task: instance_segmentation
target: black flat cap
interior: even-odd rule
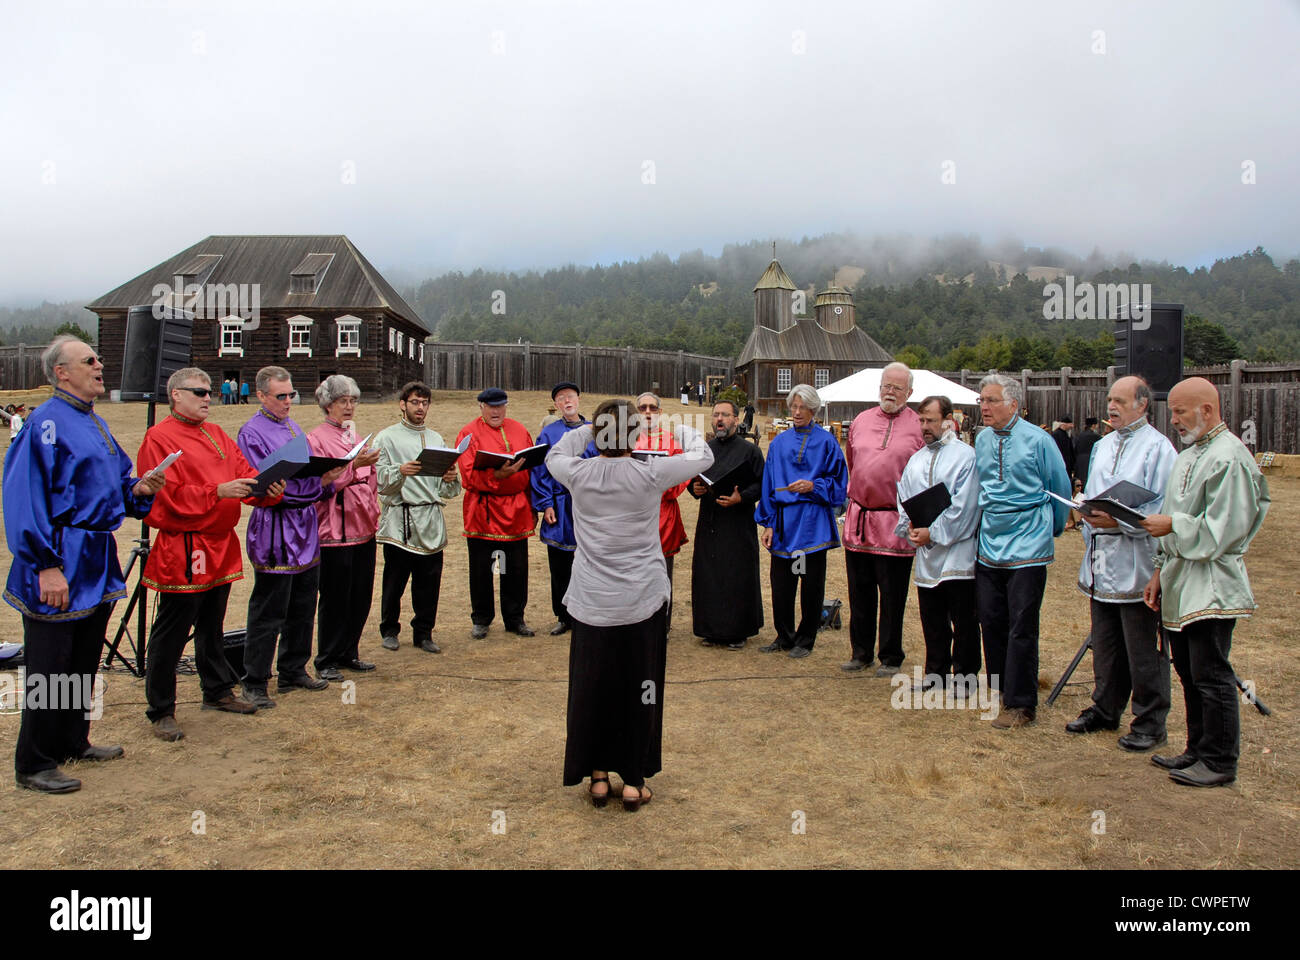
[[[1092,427],[1098,425],[1098,419],[1095,417],[1087,417],[1084,424],[1088,427]]]
[[[579,386],[571,381],[563,381],[554,385],[551,392],[551,399],[554,400],[559,391],[566,389],[570,389],[579,394],[581,393]]]
[[[1059,422],[1062,423],[1073,423],[1072,417],[1068,413],[1061,415]]]
[[[506,392],[499,388],[493,387],[491,388],[486,388],[477,395],[477,401],[491,406],[506,404],[508,400]]]

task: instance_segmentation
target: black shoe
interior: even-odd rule
[[[1143,752],[1164,744],[1168,742],[1167,734],[1162,732],[1159,736],[1132,732],[1118,738],[1118,745],[1125,750],[1133,752]]]
[[[570,631],[570,625],[562,621],[557,621],[549,631],[549,636],[560,636]]]
[[[1118,724],[1107,723],[1092,706],[1082,711],[1080,715],[1066,725],[1067,733],[1084,734],[1104,730],[1114,730],[1118,728]]]
[[[16,774],[16,782],[19,787],[46,793],[67,793],[76,791],[81,788],[81,781],[66,775],[58,767],[31,774]]]
[[[373,671],[376,667],[374,663],[369,662],[358,659],[353,659],[341,664],[346,669],[357,672],[364,672]]]
[[[276,702],[269,697],[266,686],[252,686],[248,684],[242,684],[243,698],[261,710],[275,708]]]
[[[383,648],[392,651],[397,651],[400,646],[399,642],[396,636],[386,636],[382,638],[381,644]]]
[[[782,647],[779,638],[766,645],[759,647],[759,652],[768,653],[782,651],[786,649]]]
[[[418,644],[419,648],[425,652],[437,654],[442,652],[439,645],[430,638],[422,641]]]
[[[841,670],[847,672],[858,672],[863,670],[869,665],[869,661],[864,661],[856,657],[840,665]]]
[[[120,746],[95,746],[91,745],[82,751],[77,759],[93,761],[108,761],[124,757],[124,749]]]
[[[900,665],[887,665],[882,663],[875,672],[875,677],[893,677],[902,671]]]
[[[521,637],[534,637],[536,632],[525,623],[521,621],[519,623],[506,627],[506,632],[515,634]]]
[[[314,678],[306,673],[293,677],[278,677],[277,682],[278,691],[283,692],[290,689],[300,689],[316,691],[326,689],[329,685],[327,680]]]
[[[741,639],[727,643],[726,645],[729,650],[742,650],[746,647],[747,641],[746,639]]]
[[[1232,783],[1235,779],[1235,775],[1215,772],[1206,766],[1203,761],[1199,761],[1186,768],[1172,770],[1169,775],[1170,779],[1179,784],[1192,786],[1203,787],[1223,786]]]
[[[800,659],[808,657],[811,653],[811,649],[799,646],[795,646],[788,651],[787,656],[794,659]]]
[[[323,668],[318,668],[318,676],[320,681],[331,682],[340,682],[344,680],[344,675],[340,670],[334,667],[327,667]],[[302,685],[309,689],[315,689],[303,683]],[[284,687],[283,682],[279,686]]]
[[[470,635],[472,639],[482,639],[486,637],[488,633],[488,625],[473,624]]]
[[[1154,765],[1167,770],[1179,770],[1188,768],[1197,762],[1197,757],[1188,751],[1176,756],[1152,755],[1151,760]]]

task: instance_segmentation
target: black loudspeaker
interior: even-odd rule
[[[242,676],[244,671],[244,653],[246,634],[246,628],[233,631],[226,631],[223,637],[224,655],[228,663],[238,676]]]
[[[171,374],[191,364],[193,312],[161,306],[142,305],[130,307],[128,311],[120,399],[124,401],[150,401],[167,402],[166,385]]]
[[[1150,384],[1154,400],[1166,400],[1169,391],[1183,378],[1183,338],[1184,304],[1152,303],[1146,306],[1145,316],[1134,316],[1140,311],[1125,309],[1123,315],[1116,323],[1115,365],[1117,378],[1133,374],[1142,376]]]

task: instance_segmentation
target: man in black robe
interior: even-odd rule
[[[743,649],[747,638],[758,633],[764,622],[761,602],[757,530],[752,511],[761,494],[764,459],[757,446],[738,434],[739,410],[733,402],[723,400],[714,405],[711,417],[715,435],[708,442],[715,461],[707,473],[712,485],[697,477],[687,486],[692,495],[700,501],[692,566],[693,633],[707,646],[724,645],[732,649]]]
[[[1064,414],[1059,422],[1057,428],[1052,431],[1051,435],[1057,446],[1068,471],[1073,479],[1075,459],[1073,444],[1069,433],[1073,428],[1073,420],[1069,414]]]
[[[1090,460],[1093,446],[1101,437],[1097,430],[1098,418],[1088,416],[1085,420],[1085,430],[1073,441],[1074,455],[1074,477],[1087,482]]]

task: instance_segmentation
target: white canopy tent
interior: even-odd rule
[[[825,405],[838,404],[862,404],[878,402],[882,368],[868,368],[821,388],[817,391]],[[979,398],[978,393],[927,370],[916,369],[911,371],[913,376],[913,389],[908,403],[915,404],[926,397],[939,395],[946,396],[955,405],[977,406]]]

